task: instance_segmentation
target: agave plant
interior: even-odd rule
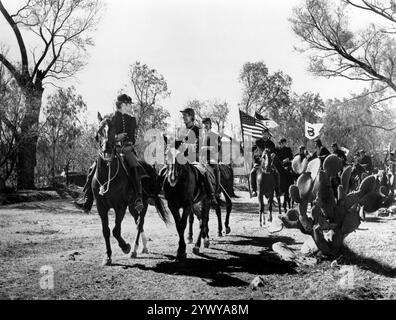
[[[376,191],[376,176],[368,176],[362,181],[356,191],[349,190],[352,167],[350,166],[343,169],[342,160],[335,155],[330,155],[325,160],[321,169],[320,159],[315,159],[309,163],[305,172],[300,176],[295,185],[291,186],[289,190],[291,198],[298,204],[297,209],[291,209],[285,214],[280,217],[285,227],[299,229],[304,233],[312,236],[318,248],[324,255],[333,256],[338,254],[342,246],[344,238],[359,227],[361,220],[359,213],[361,209],[369,213],[379,210],[384,199],[382,194]],[[313,205],[311,217],[307,215],[309,202]]]

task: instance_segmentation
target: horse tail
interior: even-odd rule
[[[169,218],[169,212],[163,202],[159,195],[161,189],[159,183],[158,184],[159,179],[158,175],[154,168],[150,165],[147,163],[143,161],[139,161],[140,165],[145,169],[146,173],[150,175],[151,182],[149,186],[150,190],[146,190],[146,192],[149,191],[149,192],[154,200],[154,205],[160,217],[164,222],[167,226],[171,222]]]
[[[230,197],[234,198],[238,198],[239,197],[235,194],[234,185],[234,175],[233,170],[231,165],[227,165],[221,164],[220,163],[219,168],[221,176],[221,184]]]
[[[169,218],[169,213],[161,198],[160,198],[158,194],[156,194],[154,198],[155,204],[156,210],[157,208],[157,212],[166,225],[168,225],[172,222],[171,221]]]

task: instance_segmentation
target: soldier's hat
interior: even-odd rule
[[[282,137],[284,138],[282,138],[279,140],[279,144],[284,143],[288,142],[287,141],[286,138]]]
[[[212,122],[210,118],[204,118],[202,121],[203,124],[208,123],[212,124]]]
[[[186,108],[186,109],[180,111],[181,113],[186,114],[190,116],[195,118],[195,113],[194,109],[190,108]]]
[[[122,94],[117,97],[117,103],[132,103],[132,98],[126,94]]]

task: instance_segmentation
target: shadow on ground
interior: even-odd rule
[[[165,255],[170,260],[161,262],[151,268],[141,264],[137,264],[130,266],[123,266],[126,268],[137,268],[145,271],[149,270],[158,273],[172,275],[191,276],[207,280],[208,285],[215,287],[240,287],[249,285],[249,283],[241,279],[236,275],[239,273],[248,273],[255,276],[257,275],[276,274],[296,274],[296,265],[282,260],[273,252],[269,250],[274,242],[285,241],[292,244],[294,239],[286,237],[243,237],[244,240],[228,243],[234,245],[251,245],[260,246],[264,249],[258,254],[253,254],[227,250],[216,248],[211,248],[212,251],[216,251],[226,255],[226,258],[217,258],[210,254],[201,254],[196,258],[188,258],[181,262],[174,260],[173,256]]]
[[[377,274],[392,278],[396,278],[396,268],[392,267],[373,258],[361,255],[355,252],[347,247],[342,248],[342,257],[343,255],[342,264],[355,265],[363,269],[365,269]]]

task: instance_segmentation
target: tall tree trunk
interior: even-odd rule
[[[38,137],[38,133],[39,117],[41,108],[43,92],[42,86],[34,86],[28,85],[28,88],[22,88],[25,96],[26,111],[21,126],[21,134],[17,152],[18,158],[17,168],[18,184],[18,189],[35,189],[35,178],[36,152]]]

